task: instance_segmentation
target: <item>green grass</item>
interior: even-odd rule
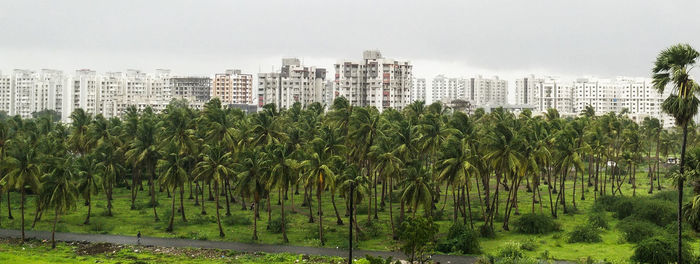
[[[253,254],[239,254],[231,251],[215,250],[203,250],[207,253],[202,255],[199,251],[186,249],[174,252],[160,253],[162,248],[154,249],[139,247],[123,247],[113,251],[90,254],[76,254],[80,246],[63,243],[58,243],[56,249],[51,249],[50,243],[45,242],[33,241],[21,245],[5,241],[0,244],[0,263],[116,263],[143,263],[225,263],[248,264],[282,264],[299,262],[310,263],[341,263],[343,258],[331,257],[307,256],[307,260],[303,261],[304,256],[286,253],[276,254],[257,253]]]
[[[176,213],[174,232],[166,232],[170,202],[165,192],[158,193],[159,205],[157,209],[161,220],[155,223],[151,208],[146,207],[149,199],[147,189],[139,194],[137,200],[138,210],[130,210],[130,191],[122,188],[115,190],[113,205],[113,217],[104,216],[106,209],[106,202],[104,194],[100,193],[94,201],[90,225],[82,225],[88,208],[80,203],[77,210],[70,212],[59,221],[57,231],[84,233],[104,233],[134,236],[139,230],[145,236],[168,237],[245,242],[250,243],[282,244],[282,236],[266,230],[267,214],[263,207],[260,211],[261,218],[258,222],[259,241],[252,241],[252,211],[242,210],[240,203],[231,205],[232,218],[224,216],[226,211],[223,199],[221,213],[226,238],[219,238],[215,217],[214,202],[206,201],[207,216],[200,215],[200,207],[193,206],[194,200],[185,200],[188,223],[183,223]],[[533,236],[538,243],[536,251],[526,251],[528,255],[537,257],[546,251],[554,259],[575,260],[590,256],[596,259],[619,260],[627,260],[632,254],[634,244],[624,242],[621,232],[615,228],[618,220],[612,217],[611,213],[605,213],[611,228],[602,232],[603,242],[591,244],[566,242],[566,234],[576,226],[586,222],[587,215],[594,202],[593,188],[586,187],[586,201],[580,200],[580,177],[577,183],[576,203],[579,213],[567,215],[559,207],[559,217],[556,221],[561,224],[561,231],[543,235],[529,235],[519,234],[514,231],[503,231],[501,222],[494,223],[496,237],[492,239],[481,239],[481,245],[484,253],[493,253],[507,241],[522,241]],[[301,207],[302,195],[295,195],[296,214],[291,209],[291,201],[286,201],[289,223],[287,228],[290,245],[320,246],[317,234],[318,218],[315,214],[315,224],[308,223],[308,207]],[[323,203],[326,247],[347,248],[348,227],[347,218],[343,216],[345,211],[345,204],[342,198],[336,198],[337,207],[345,224],[338,227],[328,192],[325,192]],[[387,200],[386,208],[379,213],[379,228],[379,236],[361,241],[357,246],[362,249],[387,251],[398,249],[398,244],[392,240]],[[12,203],[14,220],[7,220],[6,197],[2,197],[0,213],[3,228],[20,229],[19,197],[18,193],[12,193]],[[444,235],[451,225],[452,211],[450,194],[443,219],[437,222],[440,228],[440,234]],[[531,195],[522,186],[519,195],[519,213],[529,213],[531,209]],[[645,173],[645,167],[639,166],[637,179],[638,185],[637,196],[647,196],[648,184]],[[27,197],[26,224],[28,230],[34,217],[34,196],[30,195]],[[479,199],[473,190],[471,199],[476,226],[481,225],[480,218]],[[51,231],[52,215],[46,214],[37,224],[35,229]],[[549,214],[549,202],[546,186],[542,185],[542,209],[545,214]],[[361,223],[367,220],[366,200],[358,209],[358,219]],[[280,212],[275,191],[272,200],[273,206],[272,215],[273,219],[279,217]],[[572,206],[572,180],[567,182],[566,198],[567,206]],[[632,196],[631,185],[626,184],[622,188],[624,195]],[[700,242],[696,238],[691,245],[699,255]],[[394,202],[394,216],[399,215],[399,204]],[[671,182],[664,182],[664,190],[669,190]],[[501,202],[505,200],[506,192],[501,192]],[[314,199],[313,210],[316,215],[317,203]],[[442,208],[443,197],[437,207]],[[536,204],[536,212],[540,211],[540,205]],[[505,204],[500,204],[501,215]]]

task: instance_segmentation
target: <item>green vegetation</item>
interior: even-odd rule
[[[147,236],[349,248],[349,228],[353,228],[353,246],[365,249],[388,250],[407,249],[406,221],[418,221],[435,230],[422,244],[455,254],[494,253],[507,241],[522,241],[524,257],[540,256],[572,260],[590,256],[603,259],[629,260],[636,244],[649,238],[628,235],[639,230],[657,230],[649,234],[676,235],[690,245],[696,245],[700,207],[700,138],[689,107],[696,103],[696,84],[687,74],[698,55],[691,47],[679,44],[661,53],[655,66],[654,84],[660,90],[673,86],[674,95],[664,104],[664,110],[675,117],[680,129],[663,129],[658,119],[632,120],[625,111],[597,116],[589,106],[577,117],[562,117],[554,108],[538,116],[526,110],[517,115],[498,108],[487,114],[481,109],[468,113],[453,111],[438,102],[427,106],[418,101],[401,110],[354,107],[344,98],[338,98],[328,109],[318,103],[279,110],[272,104],[253,114],[223,107],[218,99],[211,100],[200,110],[191,109],[183,102],[175,100],[161,113],[129,107],[122,119],[93,116],[78,108],[72,115],[70,125],[53,122],[50,114],[24,120],[18,117],[0,121],[0,181],[4,204],[0,226],[7,228],[132,235],[140,231]],[[666,157],[681,153],[681,166],[663,163]],[[412,246],[410,252],[419,252],[415,258],[434,249]],[[696,187],[691,194],[682,191],[685,185]],[[678,192],[663,192],[676,187]],[[501,259],[515,258],[506,254]]]
[[[5,263],[113,263],[135,264],[166,263],[213,263],[250,264],[285,264],[299,262],[315,264],[330,264],[345,263],[346,261],[338,257],[327,257],[298,255],[285,253],[281,254],[251,253],[239,253],[231,251],[207,249],[184,249],[123,246],[108,244],[57,243],[56,248],[52,250],[49,244],[37,241],[29,241],[23,245],[10,241],[0,241],[0,262]],[[365,259],[358,259],[357,263],[363,263]]]

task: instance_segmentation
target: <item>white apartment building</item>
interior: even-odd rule
[[[432,79],[431,86],[432,87],[431,96],[432,102],[440,101],[444,103],[449,104],[454,100],[459,99],[464,99],[466,88],[467,80],[463,78],[448,78],[443,75],[438,75]]]
[[[326,69],[301,65],[300,59],[295,58],[283,58],[280,72],[258,73],[258,106],[261,107],[266,104],[274,103],[278,109],[289,109],[294,103],[299,102],[304,107],[314,102],[327,103],[327,99]]]
[[[241,70],[226,70],[225,73],[217,73],[212,81],[210,97],[213,98],[215,97],[220,99],[223,105],[234,104],[253,104],[253,75],[242,73]]]
[[[4,111],[7,114],[9,114],[12,103],[11,104],[12,98],[12,79],[10,76],[4,75],[0,71],[0,111]]]
[[[480,75],[466,79],[465,87],[462,99],[469,101],[474,107],[501,105],[505,105],[507,101],[507,89],[508,85],[506,80],[501,80],[497,75],[492,78],[485,78]]]
[[[540,78],[531,75],[516,80],[515,94],[516,104],[529,105],[534,107],[537,113],[545,112],[550,108],[556,109],[563,115],[574,116],[583,112],[587,106],[591,106],[599,116],[611,112],[619,113],[624,109],[628,110],[628,116],[633,120],[640,122],[646,117],[655,117],[660,119],[665,127],[673,126],[673,119],[662,111],[661,105],[669,94],[659,94],[653,87],[649,78],[634,78],[618,77],[614,79],[580,78],[573,81],[564,81],[550,77]]]
[[[374,106],[380,111],[386,108],[392,108],[400,110],[411,102],[412,74],[412,65],[407,61],[402,61],[390,59],[383,57],[379,51],[374,50],[364,51],[362,60],[342,60],[335,64],[335,90],[334,98],[341,97],[345,97],[353,106]]]
[[[11,90],[9,115],[13,116],[15,115],[19,115],[23,118],[31,118],[31,114],[33,111],[33,102],[35,90],[35,86],[37,85],[37,77],[34,71],[19,69],[15,69],[12,74],[11,79]]]
[[[411,90],[411,102],[421,101],[426,102],[426,95],[427,91],[426,80],[425,78],[415,78],[413,82],[413,87]]]

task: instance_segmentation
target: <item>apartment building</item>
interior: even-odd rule
[[[288,109],[295,103],[299,102],[304,107],[315,102],[326,103],[330,100],[327,96],[326,69],[309,66],[304,66],[298,58],[284,58],[282,61],[282,66],[279,72],[258,73],[258,106],[261,107],[266,104],[275,104],[278,109]]]
[[[4,111],[5,114],[9,114],[12,103],[11,102],[13,92],[12,91],[12,78],[8,75],[4,75],[0,71],[0,111]]]
[[[480,75],[466,79],[463,99],[467,100],[475,107],[479,107],[489,105],[505,105],[507,101],[507,89],[508,85],[506,80],[502,80],[497,76],[490,78],[485,78]]]
[[[210,100],[212,87],[211,88],[212,79],[208,77],[193,77],[174,77],[170,79],[171,91],[171,97],[178,99],[186,99],[189,101],[199,101],[206,102]]]
[[[421,101],[426,102],[426,95],[427,91],[426,80],[425,78],[415,78],[413,82],[413,86],[411,90],[411,102]]]
[[[216,73],[212,82],[212,87],[210,97],[213,98],[215,97],[220,99],[223,104],[253,104],[253,78],[252,74],[245,74],[240,71],[242,70],[226,70],[225,73]]]
[[[363,52],[363,56],[361,60],[342,60],[335,64],[335,81],[334,98],[341,97],[345,97],[353,106],[374,106],[380,111],[387,108],[402,109],[411,102],[412,74],[413,67],[410,62],[385,58],[378,50],[369,50]]]
[[[467,80],[463,78],[449,78],[442,75],[438,75],[432,79],[431,86],[432,87],[431,96],[432,102],[440,101],[448,104],[452,101],[458,99],[463,99],[467,83]]]

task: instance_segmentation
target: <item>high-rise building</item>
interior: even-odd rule
[[[413,83],[413,87],[411,90],[411,102],[421,101],[426,102],[426,90],[427,92],[426,79],[424,78],[415,78]]]
[[[315,102],[323,103],[328,101],[326,89],[326,69],[302,65],[299,59],[295,58],[283,58],[280,72],[262,73],[258,73],[258,107],[272,103],[276,105],[278,109],[287,109],[297,102],[303,107]]]
[[[172,98],[182,99],[186,99],[189,101],[199,101],[206,102],[210,100],[211,86],[211,78],[207,77],[193,77],[174,77],[170,79]]]
[[[63,96],[66,85],[66,80],[62,71],[47,69],[42,69],[39,74],[33,100],[32,110],[36,112],[44,110],[53,110],[60,114],[62,113],[63,105]]]
[[[12,103],[11,104],[12,96],[12,79],[10,76],[4,75],[0,71],[0,111],[4,111],[6,115],[9,114]]]
[[[362,60],[342,60],[335,64],[335,90],[334,98],[341,97],[345,97],[353,106],[374,106],[380,111],[386,108],[392,108],[400,110],[411,102],[412,65],[407,61],[402,61],[384,58],[378,50],[370,50],[364,51]]]
[[[438,75],[432,79],[431,86],[432,87],[431,96],[432,102],[440,101],[444,103],[449,104],[454,100],[459,99],[464,99],[465,91],[467,80],[463,78],[449,78],[442,75]]]
[[[485,78],[480,75],[475,77],[466,79],[466,82],[464,90],[464,99],[470,102],[474,107],[478,107],[488,105],[492,106],[495,105],[505,105],[507,101],[507,81],[499,79],[497,75],[492,78]]]
[[[37,77],[34,71],[19,69],[15,69],[11,77],[11,98],[9,115],[19,115],[23,118],[31,118],[31,114],[33,111],[32,102],[34,98],[35,88],[37,84]]]
[[[537,89],[536,87],[538,83],[542,82],[542,79],[536,79],[534,75],[530,75],[523,78],[516,79],[514,92],[515,100],[515,105],[535,105],[535,97],[537,94]]]
[[[215,74],[214,78],[212,81],[212,87],[210,96],[211,98],[218,97],[224,105],[229,104],[253,104],[253,78],[252,74],[246,74],[241,72],[241,70],[226,70],[225,73],[221,73]]]

